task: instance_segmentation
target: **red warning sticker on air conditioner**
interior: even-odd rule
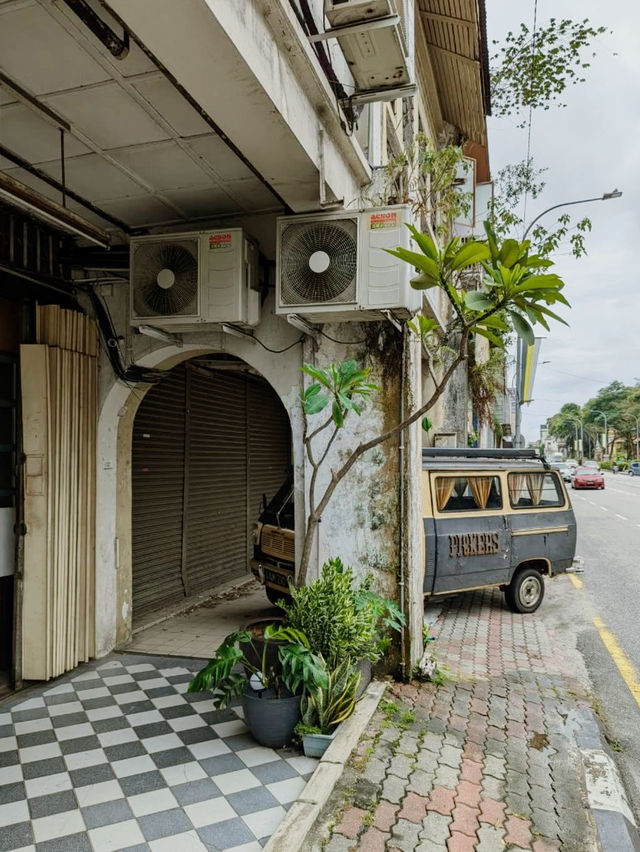
[[[225,233],[217,233],[209,235],[209,249],[212,250],[230,247],[232,240],[232,235],[229,231]]]
[[[370,229],[396,228],[398,225],[398,211],[381,211],[370,214]]]

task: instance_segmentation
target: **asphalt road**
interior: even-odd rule
[[[640,815],[640,477],[607,473],[605,477],[605,490],[569,490],[578,524],[577,553],[585,559],[585,571],[577,585],[576,643],[584,658],[593,686],[593,692],[604,719],[637,816]]]

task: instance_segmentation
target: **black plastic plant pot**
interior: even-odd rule
[[[264,747],[277,748],[283,747],[291,741],[294,729],[300,718],[300,709],[301,695],[288,696],[279,698],[275,697],[272,690],[253,691],[250,687],[243,699],[245,722],[255,740]]]

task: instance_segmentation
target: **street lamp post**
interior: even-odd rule
[[[552,206],[541,212],[538,216],[533,219],[524,232],[523,241],[535,223],[543,216],[547,213],[557,208],[592,202],[608,200],[621,197],[623,193],[615,188],[612,192],[605,193],[601,196],[573,201],[560,203]]]
[[[533,219],[527,227],[523,235],[523,240],[525,239],[533,226],[538,220],[551,211],[562,207],[599,201],[603,201],[621,197],[623,193],[616,188],[612,192],[605,193],[601,196],[556,204],[544,210]],[[516,410],[515,425],[514,446],[519,446],[521,425],[521,407],[523,403],[519,398],[519,390],[521,371],[523,368],[520,357],[517,357],[516,372]]]
[[[577,431],[577,425],[580,424],[580,443],[579,447],[580,457],[581,459],[584,455],[584,438],[583,421],[579,418],[570,418],[574,422],[574,426],[576,437],[576,443],[578,442]]]
[[[601,411],[592,409],[591,413],[596,414],[604,418],[605,433],[605,438],[604,455],[608,456],[608,436],[607,417],[606,413]]]
[[[638,454],[639,432],[639,427],[640,419],[637,415],[629,414],[627,416],[634,419],[636,424],[636,431],[635,454],[636,459]]]

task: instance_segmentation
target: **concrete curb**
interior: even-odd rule
[[[626,792],[612,753],[606,742],[602,729],[594,713],[588,709],[579,713],[580,725],[575,737],[578,746],[585,778],[588,804],[594,818],[599,842],[603,852],[640,852],[640,833],[627,799]]]
[[[368,725],[386,689],[386,683],[375,681],[370,683],[357,705],[354,714],[341,725],[338,733],[320,761],[317,767],[297,801],[289,809],[283,821],[264,847],[264,852],[298,852],[303,849],[306,838],[344,770],[344,766]]]

